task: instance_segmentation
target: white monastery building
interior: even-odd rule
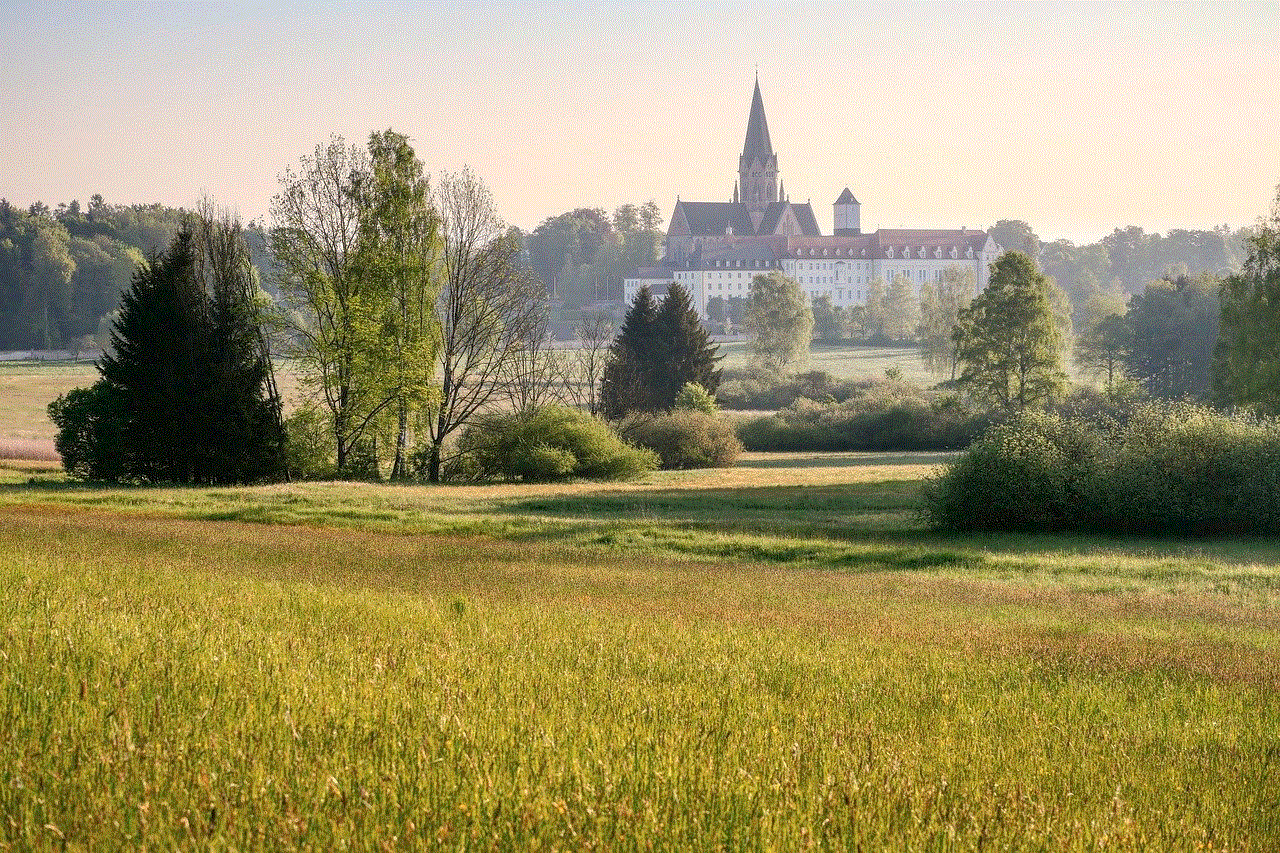
[[[834,236],[823,236],[810,205],[789,202],[779,177],[778,160],[772,148],[759,85],[756,81],[732,202],[676,202],[665,240],[665,255],[656,267],[643,268],[623,283],[628,305],[645,284],[660,297],[671,283],[679,282],[690,294],[697,309],[705,319],[707,302],[716,297],[746,297],[753,276],[776,269],[797,281],[810,300],[827,295],[836,306],[865,305],[869,283],[878,278],[887,284],[901,273],[918,288],[926,282],[939,280],[948,265],[962,265],[972,269],[978,293],[986,287],[990,264],[1002,250],[985,231],[963,229],[881,229],[865,235],[861,230],[861,204],[846,187],[834,203]]]

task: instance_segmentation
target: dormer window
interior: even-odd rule
[[[971,258],[973,257],[973,253],[972,246],[969,246],[966,250],[966,256],[967,258]]]
[[[958,251],[956,246],[952,246],[949,253],[950,257],[954,259],[958,257]]]

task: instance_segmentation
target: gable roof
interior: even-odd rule
[[[789,204],[801,228],[802,234],[806,236],[821,236],[821,232],[812,209],[811,203],[807,202],[803,204]]]
[[[687,223],[690,236],[724,236],[727,228],[732,228],[734,235],[754,235],[756,232],[751,223],[745,205],[728,202],[689,202],[681,201],[676,204]]]

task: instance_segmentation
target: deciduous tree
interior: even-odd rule
[[[510,362],[541,332],[546,309],[546,292],[537,276],[519,263],[521,247],[511,239],[495,210],[491,192],[473,172],[468,169],[439,177],[433,192],[433,206],[439,219],[440,265],[440,293],[437,303],[440,343],[438,353],[439,396],[433,416],[428,419],[427,476],[431,482],[439,481],[444,443],[453,433],[502,396]]]
[[[1067,378],[1062,363],[1062,334],[1054,318],[1046,280],[1029,256],[1012,250],[1001,255],[992,265],[988,287],[962,312],[955,332],[959,358],[963,368],[960,379],[980,396],[1009,409],[1021,410],[1046,403],[1062,393]]]
[[[1223,282],[1220,333],[1215,355],[1215,381],[1219,401],[1251,407],[1271,415],[1280,414],[1280,187],[1270,215],[1248,241],[1249,254],[1242,273],[1229,277]]]
[[[756,275],[750,285],[747,308],[747,326],[754,336],[751,343],[752,360],[771,372],[781,372],[792,365],[802,365],[807,359],[813,326],[813,314],[797,281],[775,270],[769,273]]]

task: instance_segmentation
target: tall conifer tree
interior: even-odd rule
[[[694,308],[688,291],[679,284],[673,283],[658,310],[656,324],[658,335],[656,359],[653,365],[653,383],[660,409],[669,409],[686,383],[697,383],[713,395],[719,384],[721,372],[715,368],[719,359],[718,346],[711,341]]]
[[[650,398],[651,392],[648,385],[652,354],[655,344],[658,310],[649,288],[645,286],[640,289],[625,317],[619,334],[610,347],[601,384],[601,411],[606,418],[616,419],[633,410],[651,410]]]

